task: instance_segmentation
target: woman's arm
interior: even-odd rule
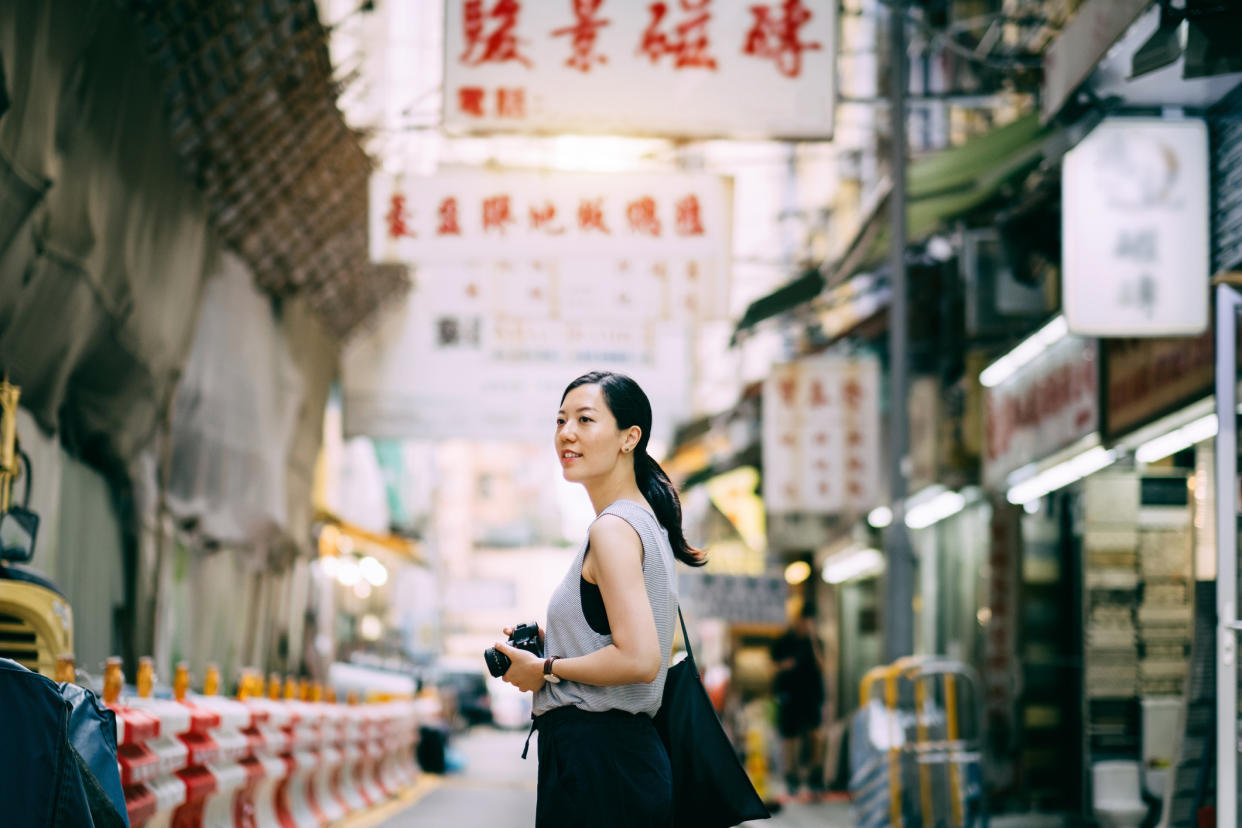
[[[554,672],[560,679],[597,686],[612,686],[651,682],[658,676],[662,663],[658,635],[643,576],[642,544],[635,530],[621,518],[605,514],[593,524],[589,536],[591,571],[600,589],[609,621],[613,644],[585,656],[559,659],[555,663]],[[496,644],[514,662],[503,678],[523,690],[538,690],[543,684],[543,660],[533,655],[501,644]]]

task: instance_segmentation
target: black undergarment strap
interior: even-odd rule
[[[584,578],[580,578],[580,588],[582,612],[588,624],[594,632],[600,635],[610,635],[611,631],[606,609],[599,586],[591,583]]]

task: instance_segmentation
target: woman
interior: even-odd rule
[[[651,720],[660,707],[677,622],[676,559],[697,567],[705,562],[703,553],[690,547],[683,536],[679,498],[665,473],[646,452],[652,419],[650,403],[641,388],[628,376],[594,371],[576,379],[565,390],[558,413],[555,443],[565,479],[584,485],[598,515],[583,546],[549,603],[543,658],[500,642],[495,645],[513,661],[503,679],[524,691],[533,691],[539,762],[536,828],[563,828],[568,825],[671,827],[674,802],[669,759]]]

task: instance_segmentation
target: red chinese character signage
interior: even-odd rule
[[[657,211],[655,200],[649,196],[645,196],[630,203],[627,207],[627,217],[630,227],[634,232],[655,237],[661,236],[661,226]]]
[[[814,14],[799,0],[785,0],[777,5],[751,5],[751,11],[754,16],[754,25],[748,33],[743,52],[748,55],[772,60],[781,74],[791,78],[798,78],[803,70],[803,52],[823,50],[823,44],[819,42],[805,42],[800,39],[800,32],[811,20]]]
[[[462,235],[458,220],[457,198],[453,197],[446,197],[440,203],[438,212],[439,220],[437,231],[437,235]]]
[[[553,31],[552,37],[570,37],[572,44],[572,55],[565,61],[565,65],[585,74],[598,64],[607,63],[607,57],[595,51],[600,28],[610,25],[610,21],[599,17],[598,12],[604,0],[572,0],[573,24]]]
[[[578,211],[578,225],[580,230],[584,232],[598,232],[606,235],[611,233],[605,222],[602,197],[591,199],[582,199],[579,204]]]
[[[830,138],[833,118],[837,0],[539,0],[446,0],[445,125],[472,132],[506,131],[632,133],[692,138],[735,137]]]
[[[409,298],[384,309],[384,318],[351,349],[345,393],[351,432],[439,439],[489,432],[499,439],[527,441],[547,431],[546,402],[582,364],[631,373],[650,390],[659,419],[653,433],[672,435],[675,423],[690,417],[689,359],[695,330],[727,319],[730,195],[729,180],[705,173],[678,172],[613,174],[447,167],[430,176],[375,172],[370,183],[369,244],[374,261],[409,265],[416,273]],[[827,426],[814,475],[789,477],[797,498],[839,497],[843,487],[837,477],[843,460],[832,456],[838,432]],[[479,103],[488,114],[498,105],[531,108],[533,99],[500,103],[491,87]],[[791,426],[785,450],[796,453],[807,439],[802,428]],[[495,88],[521,88],[522,66],[512,61],[510,78]],[[610,0],[581,7],[611,18]],[[797,383],[790,390],[795,403],[805,393]],[[823,383],[823,392],[832,398],[836,385]]]
[[[1099,422],[1098,377],[1099,368],[1098,341],[1070,335],[1053,344],[1035,361],[1026,365],[1002,383],[985,390],[983,476],[987,484],[1003,487],[1009,474],[1024,465],[1049,455],[1096,431]]]
[[[676,205],[677,234],[683,236],[690,236],[703,235],[704,231],[700,214],[700,208],[697,196],[690,194],[679,200]]]
[[[769,511],[774,514],[800,513],[817,514],[862,514],[877,504],[879,495],[879,368],[876,359],[819,357],[774,367],[772,376],[765,382],[762,405],[763,421],[764,497]]]
[[[648,7],[651,15],[650,22],[643,35],[638,51],[655,63],[666,56],[671,58],[673,67],[677,69],[698,69],[717,70],[717,63],[709,52],[710,47],[708,25],[711,19],[711,0],[677,0],[680,15],[677,19],[669,20],[670,2],[654,2]]]
[[[482,0],[462,0],[462,32],[464,48],[458,58],[459,63],[468,66],[478,66],[482,64],[516,62],[528,68],[532,65],[530,60],[520,52],[517,30],[522,4],[516,0],[497,0],[493,4]]]
[[[374,261],[418,265],[456,263],[464,273],[478,261],[504,260],[506,272],[515,272],[528,264],[545,274],[569,271],[592,274],[591,290],[575,289],[574,297],[589,314],[608,307],[616,315],[680,321],[715,320],[727,315],[726,292],[718,281],[727,272],[730,210],[727,181],[707,174],[636,174],[505,172],[464,168],[427,177],[376,175],[372,179],[370,241]],[[514,299],[527,302],[536,291],[542,297],[566,298],[541,282]]]
[[[393,193],[390,198],[390,205],[385,216],[388,232],[388,238],[397,239],[404,237],[414,237],[414,233],[409,226],[409,217],[406,205],[406,197],[399,193]]]
[[[529,207],[530,225],[532,230],[536,230],[549,235],[559,235],[565,232],[565,228],[556,221],[557,209],[554,203],[545,200],[543,203]]]

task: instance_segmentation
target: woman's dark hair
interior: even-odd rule
[[[567,386],[562,397],[562,404],[569,392],[580,386],[598,385],[621,430],[636,426],[641,430],[641,437],[633,452],[636,482],[662,526],[666,529],[675,558],[691,566],[701,566],[706,563],[706,553],[690,546],[683,533],[681,505],[676,490],[665,472],[647,452],[647,448],[652,422],[652,411],[649,399],[638,384],[626,375],[605,371],[595,371],[580,376]]]

